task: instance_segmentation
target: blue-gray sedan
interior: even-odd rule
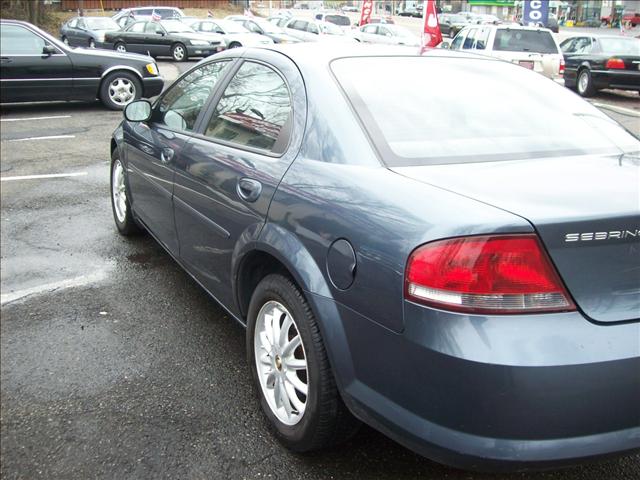
[[[261,406],[282,443],[296,452],[317,449],[347,439],[362,421],[431,459],[464,468],[485,470],[549,468],[640,448],[640,176],[640,142],[600,111],[552,81],[510,63],[443,51],[417,56],[405,51],[361,46],[299,45],[261,49],[234,49],[205,60],[188,70],[152,104],[142,100],[129,105],[111,143],[111,194],[116,227],[125,236],[146,229],[195,280],[247,328],[247,355]]]

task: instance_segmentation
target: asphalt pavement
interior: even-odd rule
[[[0,117],[1,220],[0,239],[2,306],[0,320],[0,470],[2,479],[170,478],[369,479],[637,479],[640,475],[640,454],[547,473],[499,475],[475,474],[445,467],[418,456],[369,428],[363,428],[347,445],[309,455],[289,454],[271,435],[258,404],[245,359],[244,330],[192,281],[148,235],[125,239],[116,233],[109,200],[109,139],[122,114],[108,111],[97,104],[30,105],[3,107]],[[638,100],[611,92],[595,99],[634,111]],[[161,62],[160,69],[173,77],[190,65]],[[638,118],[629,121],[640,131]]]

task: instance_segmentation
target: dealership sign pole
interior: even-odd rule
[[[549,2],[541,0],[524,0],[523,19],[523,24],[527,26],[545,26],[548,24],[549,8]]]
[[[362,3],[361,15],[360,19],[359,26],[362,26],[370,22],[373,5],[373,0],[364,0]]]
[[[435,47],[441,43],[443,39],[438,20],[435,0],[425,0],[423,7],[423,15],[424,21],[422,39],[422,50]]]

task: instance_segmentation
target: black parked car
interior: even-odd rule
[[[82,100],[89,101],[99,98],[109,109],[121,109],[130,102],[141,97],[153,97],[162,91],[164,82],[151,58],[138,55],[126,55],[105,51],[71,48],[29,23],[12,20],[1,20],[0,25],[0,51],[2,67],[0,71],[0,103],[47,101]]]
[[[214,39],[202,34],[195,32],[192,28],[178,20],[162,20],[158,22],[152,21],[139,21],[132,24],[122,31],[106,33],[105,44],[119,52],[128,52],[147,53],[153,57],[162,56],[170,56],[176,61],[186,61],[190,56],[206,57],[226,48],[219,39]]]
[[[565,58],[565,85],[570,88],[575,88],[581,96],[587,97],[592,96],[599,90],[608,88],[640,91],[640,39],[617,36],[600,36],[586,35],[573,37],[562,42],[560,46]]]
[[[60,32],[60,38],[66,45],[96,48],[100,48],[104,46],[104,41],[106,32],[120,30],[120,26],[112,19],[107,17],[74,17],[62,25]]]

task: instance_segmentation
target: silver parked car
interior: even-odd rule
[[[388,24],[377,23],[375,24],[368,24],[361,27],[353,34],[354,38],[359,41],[365,43],[374,43],[392,45],[421,46],[421,38],[414,34],[407,29],[401,26]]]
[[[215,33],[223,36],[227,48],[245,47],[255,47],[269,45],[274,43],[272,39],[266,36],[251,32],[237,22],[230,20],[206,19],[189,19],[184,22],[197,32],[206,34]]]

